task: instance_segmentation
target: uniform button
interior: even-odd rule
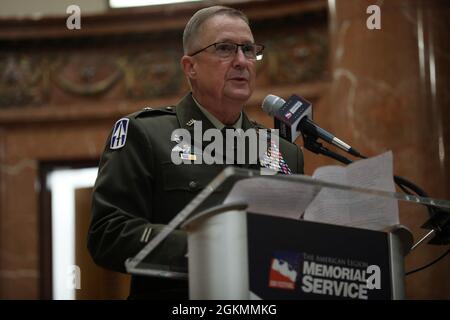
[[[171,111],[173,110],[173,107],[169,107],[171,106],[167,107],[166,106],[166,110]]]
[[[196,189],[198,185],[196,181],[190,181],[189,184],[189,188],[192,189]]]

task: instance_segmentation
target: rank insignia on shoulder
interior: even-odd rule
[[[115,125],[113,131],[110,144],[110,149],[114,150],[122,148],[125,144],[127,136],[129,120],[128,118],[123,118],[119,120],[118,120]]]

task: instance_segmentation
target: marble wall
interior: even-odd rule
[[[73,161],[79,159],[97,159],[103,147],[106,132],[110,130],[110,121],[103,123],[87,124],[83,122],[73,123],[64,122],[49,124],[29,124],[23,123],[14,128],[8,126],[2,133],[2,151],[0,172],[1,192],[0,215],[1,219],[0,232],[0,297],[5,298],[31,299],[40,297],[40,278],[45,275],[40,273],[41,255],[40,242],[45,235],[41,234],[40,221],[42,217],[39,200],[40,189],[46,187],[40,184],[39,175],[40,164],[47,161]]]
[[[114,123],[118,118],[147,106],[160,106],[174,103],[187,92],[187,86],[179,66],[182,30],[190,15],[199,8],[197,4],[180,10],[159,12],[154,10],[115,12],[99,16],[90,16],[83,20],[83,28],[78,32],[68,32],[65,28],[65,17],[35,20],[0,20],[0,41],[5,49],[0,56],[0,298],[16,298],[31,299],[51,297],[49,232],[48,209],[43,209],[41,196],[46,187],[42,180],[42,170],[50,163],[70,164],[79,161],[94,162],[99,159],[106,139]],[[242,8],[254,22],[252,26],[257,40],[267,46],[265,59],[258,65],[258,89],[249,103],[249,112],[263,118],[259,105],[267,93],[285,96],[302,89],[308,98],[317,99],[327,86],[328,35],[326,2],[322,0],[310,0],[299,3],[290,0],[280,4],[273,1],[265,3],[251,1],[242,4]],[[270,118],[265,116],[264,121],[270,122]]]
[[[331,47],[331,71],[332,80],[330,89],[317,106],[315,115],[318,122],[358,148],[364,155],[371,156],[391,149],[394,154],[395,173],[412,181],[428,192],[429,196],[450,200],[450,93],[448,89],[450,84],[450,48],[449,35],[450,3],[446,1],[399,0],[395,1],[343,0],[329,0]],[[436,265],[407,277],[407,298],[450,298],[450,260],[448,257]],[[406,269],[410,270],[426,264],[443,253],[449,247],[425,245],[416,249],[406,258]],[[427,231],[420,228],[427,218],[426,210],[409,209],[401,211],[401,223],[410,228],[416,239]],[[381,16],[381,29],[368,29],[366,22],[370,15],[366,13],[367,6],[379,4]]]
[[[242,8],[254,22],[253,29],[257,40],[268,45],[267,55],[259,68],[258,88],[246,108],[252,117],[270,127],[273,121],[261,112],[259,105],[266,94],[272,93],[286,98],[296,92],[313,102],[315,121],[355,146],[368,157],[389,150],[393,150],[396,173],[413,181],[435,197],[450,199],[450,161],[448,155],[450,144],[449,49],[447,21],[450,17],[448,1],[398,0],[394,1],[342,0],[288,0],[244,3]],[[22,21],[23,27],[15,21],[1,21],[0,41],[6,50],[0,54],[0,251],[0,298],[18,298],[33,299],[47,296],[41,292],[43,259],[41,243],[45,236],[41,227],[42,215],[39,195],[42,188],[40,174],[43,163],[85,160],[96,161],[102,152],[105,140],[117,118],[148,105],[156,106],[174,103],[186,90],[184,80],[176,68],[177,60],[175,51],[180,49],[180,31],[191,13],[192,8],[163,14],[168,23],[147,16],[162,17],[156,12],[92,17],[85,21],[86,29],[75,35],[54,29],[59,20],[43,21]],[[407,298],[450,298],[449,258],[430,268],[407,278]],[[443,247],[421,246],[407,257],[407,270],[424,265],[442,252]],[[420,226],[427,218],[425,210],[412,211],[407,208],[401,212],[401,221],[417,236],[426,233]],[[381,7],[381,30],[368,30],[366,8],[375,2]],[[311,174],[317,167],[335,162],[305,151],[306,173]],[[155,84],[155,79],[168,72],[170,76]],[[140,69],[139,65],[146,65],[145,71]]]

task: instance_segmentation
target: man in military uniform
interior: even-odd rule
[[[99,166],[99,171],[94,190],[92,209],[92,218],[88,238],[88,248],[95,262],[104,267],[121,272],[125,272],[124,260],[135,255],[214,178],[225,168],[225,164],[195,164],[183,163],[176,166],[171,159],[172,151],[177,142],[170,139],[175,129],[185,128],[194,135],[194,122],[201,121],[203,131],[212,128],[221,129],[226,126],[247,130],[258,128],[256,124],[250,121],[242,109],[254,90],[256,61],[262,54],[263,46],[255,43],[247,18],[242,12],[226,7],[216,6],[199,10],[187,23],[183,37],[184,55],[181,59],[181,64],[192,90],[175,106],[154,109],[148,108],[118,120],[109,138]],[[129,298],[188,298],[187,281],[133,276]],[[187,248],[186,233],[177,229],[155,250],[154,255],[164,263],[181,265],[186,258]],[[297,146],[280,138],[279,146],[283,159],[292,173],[303,173],[303,155]],[[244,168],[258,169],[259,164],[243,164]]]

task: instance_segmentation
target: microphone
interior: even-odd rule
[[[300,134],[311,136],[315,138],[320,138],[333,145],[357,157],[364,158],[358,151],[329,132],[323,129],[312,121],[312,104],[308,101],[296,95],[292,95],[287,101],[277,96],[269,94],[264,100],[262,104],[262,110],[274,118],[275,128],[279,130],[281,136],[290,142],[294,142]]]

